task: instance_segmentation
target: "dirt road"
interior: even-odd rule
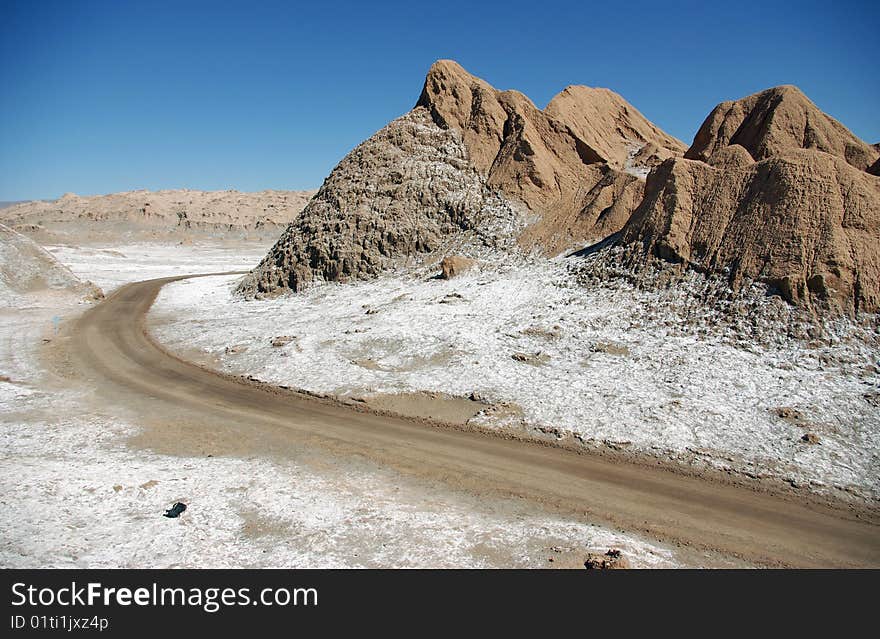
[[[358,455],[441,485],[487,495],[519,496],[555,510],[657,539],[767,565],[817,567],[840,566],[880,566],[880,527],[874,512],[795,493],[771,492],[674,472],[657,467],[458,430],[434,427],[415,421],[355,411],[341,405],[220,375],[172,356],[154,343],[145,333],[145,316],[161,287],[175,277],[128,284],[85,313],[70,329],[67,355],[70,365],[101,388],[105,398],[166,426],[154,429],[146,444],[172,451],[208,442],[224,451],[271,454],[287,447],[316,447],[333,455]]]

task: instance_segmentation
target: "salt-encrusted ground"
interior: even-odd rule
[[[223,272],[248,270],[262,258],[268,248],[266,244],[235,242],[221,243],[183,244],[141,243],[118,245],[90,245],[86,246],[54,245],[46,246],[47,250],[82,279],[89,279],[107,294],[120,285],[132,281],[195,273]]]
[[[880,497],[880,412],[877,407],[879,352],[860,340],[839,339],[831,345],[810,346],[804,341],[776,338],[761,346],[711,325],[683,327],[676,304],[685,303],[667,293],[642,292],[623,281],[598,287],[577,285],[564,260],[504,264],[448,281],[399,272],[374,281],[347,285],[318,285],[300,295],[244,302],[229,293],[236,278],[222,277],[184,281],[164,287],[152,312],[153,330],[160,342],[193,355],[194,349],[226,371],[314,391],[351,396],[425,390],[513,403],[522,408],[522,420],[505,410],[502,426],[582,441],[586,445],[611,445],[760,476],[772,476],[821,491],[840,490],[871,498]],[[295,337],[284,347],[272,347],[271,339],[283,335]],[[811,445],[801,440],[809,432],[821,441]]]
[[[582,552],[619,546],[636,566],[681,566],[679,555],[668,548],[579,521],[567,521],[515,500],[488,499],[440,489],[355,460],[308,457],[286,459],[186,456],[167,456],[134,446],[130,437],[142,429],[132,412],[98,402],[87,379],[75,384],[47,371],[41,353],[43,339],[63,340],[63,324],[89,306],[55,294],[20,297],[17,307],[0,309],[0,503],[5,514],[0,523],[0,567],[29,567],[422,566],[546,566],[553,548]],[[81,249],[54,246],[52,252],[79,274],[110,291],[127,281],[191,272],[229,271],[254,263],[267,247],[241,247],[232,254],[219,247],[171,247],[142,245]],[[175,294],[214,295],[216,302],[225,304],[226,277],[201,286],[175,288]],[[179,520],[166,519],[160,514],[176,500],[186,501],[190,507]],[[54,335],[57,317],[62,336]],[[248,306],[249,312],[268,306]]]

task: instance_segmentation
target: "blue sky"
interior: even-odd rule
[[[880,2],[851,2],[659,2],[518,2],[303,2],[165,2],[0,0],[0,200],[51,198],[68,191],[90,194],[142,188],[293,189],[316,187],[348,150],[415,104],[427,69],[436,58],[451,58],[499,88],[517,88],[542,107],[567,84],[601,85],[619,92],[659,126],[688,143],[714,104],[779,84],[797,84],[821,107],[871,144],[880,140]]]

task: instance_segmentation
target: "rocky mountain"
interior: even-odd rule
[[[299,290],[311,280],[339,280],[372,276],[395,262],[431,252],[458,235],[466,233],[479,245],[494,245],[515,237],[522,246],[554,254],[619,231],[641,199],[645,174],[663,159],[683,154],[684,145],[659,130],[619,96],[605,89],[570,87],[555,97],[543,112],[517,91],[499,91],[451,61],[440,61],[431,66],[415,108],[357,147],[337,166],[301,215],[290,225],[260,265],[243,282],[238,290],[247,295]],[[522,222],[528,216],[533,222],[524,229]]]
[[[82,196],[67,194],[54,201],[35,201],[22,203],[0,210],[0,222],[43,242],[125,238],[146,239],[157,237],[185,238],[195,236],[245,238],[275,238],[302,209],[315,191],[265,191],[254,193],[231,191],[210,192],[189,190],[146,191],[142,190],[97,196]]]
[[[880,180],[866,170],[877,163],[878,152],[821,111],[795,87],[778,87],[737,101],[720,104],[709,115],[684,157],[665,160],[648,178],[645,196],[620,234],[620,244],[637,246],[641,259],[657,257],[706,272],[726,275],[734,289],[750,278],[768,283],[789,301],[812,309],[827,308],[842,312],[876,311],[880,305]]]
[[[418,107],[385,127],[346,156],[332,172],[299,217],[291,223],[259,265],[239,284],[238,291],[248,296],[289,290],[298,291],[313,280],[332,281],[374,276],[398,260],[417,257],[435,250],[454,236],[469,235],[479,244],[494,246],[511,234],[521,216],[514,206],[489,187],[482,176],[469,162],[467,151],[458,132],[436,126],[425,109]]]
[[[312,280],[331,281],[370,277],[391,266],[433,253],[444,258],[452,241],[470,245],[459,253],[469,258],[477,247],[517,246],[551,255],[589,242],[612,238],[632,265],[658,259],[727,278],[734,289],[754,279],[767,283],[787,300],[812,310],[829,309],[850,313],[874,312],[880,304],[880,180],[877,176],[880,153],[823,112],[794,86],[778,87],[716,106],[706,119],[689,149],[657,128],[620,96],[606,89],[567,87],[541,111],[521,92],[497,90],[450,60],[432,65],[415,108],[360,145],[337,166],[302,213],[285,231],[261,264],[242,282],[238,291],[250,295],[300,290]]]
[[[620,96],[608,90],[576,86],[569,87],[553,98],[542,112],[524,95],[515,91],[499,91],[470,74],[454,61],[440,60],[430,68],[418,104],[427,109],[438,126],[460,132],[473,164],[491,185],[524,204],[539,217],[537,222],[526,230],[521,239],[523,246],[540,248],[551,255],[619,230],[641,198],[644,175],[662,159],[682,154],[685,145],[656,128]]]
[[[1,224],[0,225],[0,301],[5,305],[15,305],[21,295],[49,290],[66,292],[87,299],[96,299],[103,297],[103,293],[91,283],[82,281],[44,249],[28,238]]]
[[[735,144],[744,147],[755,161],[763,160],[797,148],[810,149],[841,157],[857,169],[865,170],[877,160],[878,150],[855,136],[843,125],[823,112],[795,86],[786,85],[769,89],[735,101],[724,102],[715,107],[701,127],[686,154],[685,158],[707,161],[716,151]]]

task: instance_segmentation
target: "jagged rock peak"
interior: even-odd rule
[[[645,177],[651,168],[667,158],[682,155],[685,145],[659,130],[620,96],[606,89],[571,86],[555,97],[544,111],[539,109],[524,95],[516,91],[500,91],[451,60],[439,60],[429,70],[417,106],[427,109],[438,126],[459,132],[466,146],[471,164],[487,179],[488,184],[502,191],[507,196],[521,202],[538,215],[538,220],[523,233],[521,244],[552,254],[601,238],[620,229],[640,199]]]
[[[350,152],[334,169],[299,217],[291,223],[261,263],[239,284],[238,291],[246,296],[301,290],[314,281],[343,281],[373,277],[402,261],[411,262],[440,249],[454,237],[473,246],[496,246],[515,235],[521,213],[485,184],[485,179],[469,164],[464,144],[456,131],[439,127],[424,108],[418,107],[394,121]]]
[[[484,173],[490,170],[506,138],[517,115],[535,118],[537,114],[556,121],[582,146],[590,150],[582,154],[591,162],[605,162],[622,170],[638,151],[649,144],[659,154],[656,163],[668,157],[683,154],[686,147],[682,142],[665,133],[649,121],[620,95],[606,88],[595,88],[579,85],[570,85],[554,97],[543,111],[538,109],[528,97],[516,90],[499,91],[487,82],[471,74],[454,60],[437,60],[429,70],[417,105],[427,107],[438,124],[460,130],[471,153],[471,161]]]
[[[703,123],[685,157],[689,159],[708,161],[718,150],[731,145],[739,145],[745,148],[754,160],[758,161],[800,148],[821,151],[840,157],[859,170],[867,170],[878,160],[878,151],[852,134],[845,126],[819,109],[801,90],[792,85],[784,85],[765,90],[738,100],[723,102],[715,107]]]
[[[880,179],[855,168],[841,157],[806,149],[793,149],[758,162],[751,161],[743,148],[734,146],[713,153],[711,163],[678,158],[666,161],[649,176],[643,200],[621,232],[620,244],[639,246],[641,259],[656,257],[704,272],[727,275],[734,290],[747,280],[759,280],[772,286],[790,303],[814,309],[853,314],[880,311]]]
[[[571,126],[574,133],[599,153],[607,163],[620,168],[627,168],[627,161],[647,145],[651,146],[656,158],[652,166],[667,158],[683,154],[686,147],[682,142],[660,130],[620,95],[606,88],[595,88],[579,85],[568,86],[553,98],[545,109],[545,113]]]

